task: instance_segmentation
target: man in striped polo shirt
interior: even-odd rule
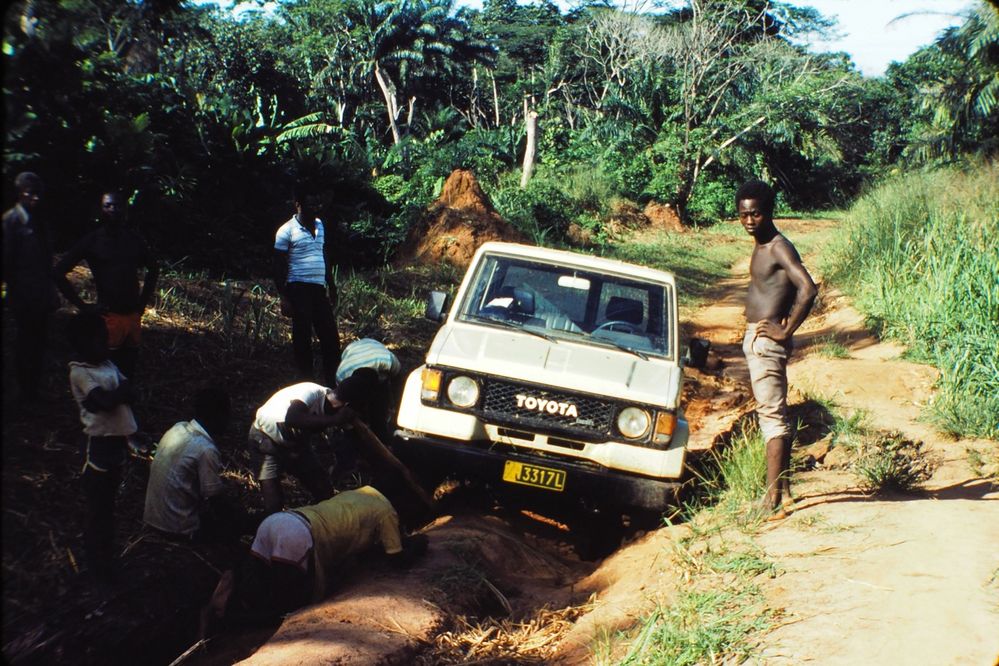
[[[326,243],[324,225],[316,216],[318,202],[314,197],[298,192],[295,198],[295,214],[278,229],[275,238],[275,283],[281,298],[281,313],[292,318],[292,341],[295,361],[301,380],[314,380],[312,345],[313,328],[319,340],[323,359],[324,384],[328,386],[335,386],[335,373],[340,361],[340,339],[334,312],[337,301],[337,291],[332,275],[332,263],[329,247]]]

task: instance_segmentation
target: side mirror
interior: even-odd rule
[[[447,316],[450,303],[450,294],[442,291],[431,291],[427,298],[425,313],[426,318],[436,322],[441,322]]]
[[[706,365],[711,343],[709,340],[698,338],[691,338],[688,345],[683,361],[684,365],[699,369],[704,369]]]

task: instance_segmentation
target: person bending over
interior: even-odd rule
[[[203,632],[208,622],[222,620],[228,625],[271,620],[302,606],[320,601],[328,595],[336,575],[350,558],[357,556],[380,544],[389,562],[400,568],[409,566],[427,551],[427,538],[422,534],[404,538],[400,533],[397,512],[383,495],[369,485],[355,490],[345,491],[320,503],[269,515],[258,527],[249,555],[239,569],[225,572],[203,612]]]
[[[174,538],[200,543],[232,543],[245,531],[248,516],[225,493],[220,474],[222,464],[217,441],[228,429],[231,413],[230,396],[224,389],[209,387],[198,391],[194,400],[194,420],[177,422],[161,438],[152,461],[145,499],[143,522],[154,530]]]
[[[342,428],[351,424],[357,413],[348,405],[353,402],[363,402],[367,389],[363,378],[345,380],[335,389],[309,382],[302,382],[279,390],[258,409],[248,435],[249,448],[254,457],[266,515],[278,511],[285,505],[280,479],[285,471],[296,477],[312,495],[314,502],[331,497],[333,489],[328,473],[319,460],[311,443],[311,436],[332,427]]]

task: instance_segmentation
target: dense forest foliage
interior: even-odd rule
[[[291,189],[301,184],[322,194],[324,218],[338,225],[353,259],[377,264],[388,258],[453,168],[472,169],[503,216],[537,241],[557,242],[572,222],[598,234],[614,200],[671,203],[686,223],[706,223],[731,213],[731,194],[740,181],[757,176],[778,183],[783,209],[808,210],[843,205],[883,174],[996,153],[999,124],[999,11],[993,3],[976,4],[964,22],[879,78],[863,78],[845,54],[811,54],[801,45],[831,27],[829,21],[810,8],[768,0],[692,0],[670,11],[625,11],[595,0],[565,12],[550,1],[487,0],[481,10],[456,7],[451,0],[283,0],[271,11],[248,2],[231,9],[180,0],[22,0],[9,6],[4,18],[5,174],[29,168],[44,176],[58,249],[92,223],[101,191],[118,186],[131,196],[132,215],[162,255],[228,274],[259,273],[274,229],[288,214]],[[535,160],[525,164],[528,128],[536,123]]]

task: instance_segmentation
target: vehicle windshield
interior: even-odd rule
[[[672,357],[672,340],[669,284],[643,281],[625,276],[605,274],[532,260],[488,254],[480,264],[472,285],[458,311],[458,320],[480,323],[496,322],[501,326],[515,326],[531,333],[540,333],[550,340],[568,340],[614,347],[643,356]]]

